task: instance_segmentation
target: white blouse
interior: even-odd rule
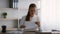
[[[31,19],[30,17],[30,21],[25,21],[26,16],[22,17],[21,22],[20,20],[20,25],[23,25],[21,24],[25,25],[25,29],[31,29],[36,28],[36,26],[35,22],[38,21],[38,16],[34,15]]]

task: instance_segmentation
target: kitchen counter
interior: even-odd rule
[[[50,32],[24,32],[24,34],[53,34]]]
[[[26,31],[22,33],[19,31],[20,32],[15,31],[15,33],[13,32],[8,33],[4,33],[0,32],[0,34],[53,34],[50,32],[40,32],[30,31]]]
[[[42,32],[38,31],[27,31],[21,32],[23,31],[18,31],[17,28],[12,28],[14,29],[8,28],[6,32],[7,33],[2,33],[0,29],[0,34],[53,34],[51,32],[43,31]]]

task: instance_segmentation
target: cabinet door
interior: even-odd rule
[[[18,0],[9,0],[9,7],[12,8],[18,8]]]

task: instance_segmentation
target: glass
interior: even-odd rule
[[[6,30],[6,26],[4,24],[2,27],[2,32],[4,32],[5,34]]]
[[[35,30],[40,31],[40,27],[39,22],[35,22],[37,29]]]

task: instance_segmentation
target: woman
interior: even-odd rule
[[[38,16],[35,15],[36,9],[36,5],[34,4],[30,4],[28,11],[28,12],[27,16],[22,17],[21,21],[20,22],[20,28],[24,29],[22,28],[29,29],[33,29],[37,27],[35,25],[37,24],[39,28],[40,26],[40,24]]]

